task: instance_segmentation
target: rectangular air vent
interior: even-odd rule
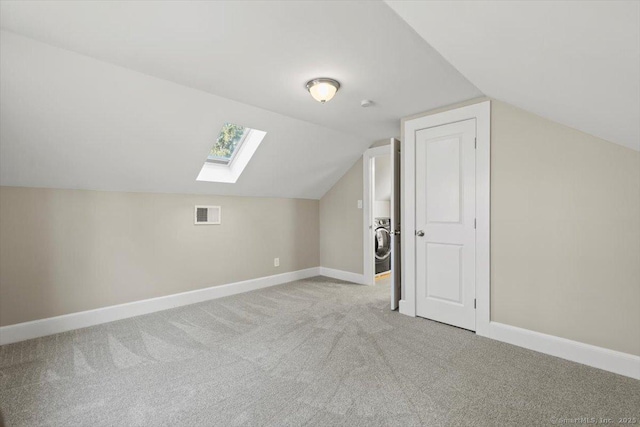
[[[221,206],[195,206],[195,225],[204,225],[221,224]]]

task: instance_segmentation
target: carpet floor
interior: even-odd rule
[[[576,418],[608,418],[615,424],[623,417],[640,419],[640,381],[477,336],[470,332],[424,319],[408,317],[388,310],[388,281],[369,287],[318,277],[238,295],[0,347],[0,407],[6,426],[283,426],[316,425],[326,426],[499,425],[546,425]]]

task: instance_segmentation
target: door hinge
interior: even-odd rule
[[[476,309],[476,299],[474,299],[474,309]]]
[[[478,228],[477,227],[477,220],[478,219],[474,218],[474,229]]]
[[[474,138],[474,149],[478,148],[477,147],[477,138]]]

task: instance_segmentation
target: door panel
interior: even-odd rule
[[[416,230],[420,231],[416,237],[416,311],[417,315],[475,331],[475,131],[475,118],[464,121],[422,130],[416,132]]]
[[[426,206],[427,210],[426,214],[429,222],[460,222],[461,193],[460,158],[460,144],[462,140],[458,137],[430,141],[426,146],[426,186],[425,190],[427,199]]]
[[[462,304],[462,273],[461,271],[462,259],[461,259],[463,246],[437,243],[427,243],[426,253],[426,257],[430,264],[427,273],[427,282],[430,286],[426,287],[427,297],[433,299]]]

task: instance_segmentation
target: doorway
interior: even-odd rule
[[[399,255],[400,251],[399,238],[399,198],[400,194],[399,181],[399,168],[400,164],[399,153],[400,143],[395,139],[390,139],[389,145],[369,149],[363,154],[364,187],[363,203],[364,229],[364,278],[366,284],[371,285],[388,286],[390,291],[391,309],[397,309],[400,296],[400,274]]]
[[[415,246],[416,260],[416,315],[471,330],[475,329],[475,118],[463,121],[420,130],[416,134],[416,242]]]
[[[400,313],[423,317],[479,332],[489,326],[490,261],[489,256],[490,105],[488,101],[436,114],[428,115],[404,121],[405,144],[403,148],[403,181],[403,221],[406,231],[403,235],[403,254],[404,290],[400,304]]]
[[[390,153],[373,157],[373,175],[372,198],[373,224],[372,228],[374,239],[373,251],[374,261],[374,276],[376,281],[388,280],[391,273],[391,246],[390,207],[391,203],[390,198],[391,193],[390,160]]]

